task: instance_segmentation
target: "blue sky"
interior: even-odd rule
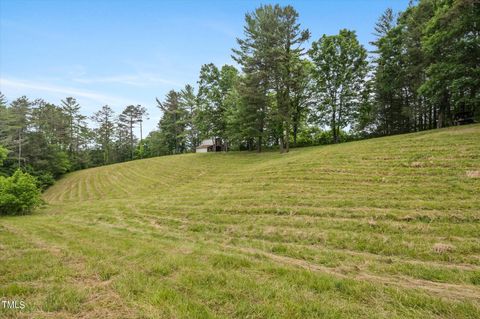
[[[212,62],[219,66],[234,63],[231,58],[231,48],[236,47],[236,37],[243,37],[244,14],[265,3],[292,4],[300,14],[300,23],[313,34],[310,42],[319,38],[323,34],[336,34],[341,27],[356,30],[360,42],[370,49],[368,42],[373,39],[372,31],[377,18],[388,6],[397,11],[405,10],[409,0],[395,0],[279,1],[275,2],[255,1],[201,1],[185,0],[181,1],[125,0],[0,0],[0,90],[10,101],[24,94],[31,98],[43,98],[53,104],[68,96],[74,96],[80,103],[84,114],[89,115],[107,103],[118,113],[128,104],[141,104],[148,108],[150,117],[145,126],[147,131],[155,129],[161,114],[155,106],[155,97],[162,100],[169,89],[180,89],[187,83],[195,85],[201,65]]]

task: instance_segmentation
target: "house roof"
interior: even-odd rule
[[[203,140],[201,144],[195,148],[198,149],[207,148],[214,145],[213,141],[209,139],[204,139],[206,140]]]

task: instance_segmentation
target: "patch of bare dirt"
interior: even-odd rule
[[[480,170],[476,170],[474,171],[468,171],[466,172],[466,176],[470,178],[480,178]]]
[[[410,167],[414,167],[416,168],[424,166],[422,162],[418,162],[418,161],[416,162],[412,162],[410,165]]]
[[[452,245],[441,243],[435,243],[432,248],[435,253],[439,254],[443,254],[448,253],[454,251],[455,247]]]

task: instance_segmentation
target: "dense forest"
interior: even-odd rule
[[[73,97],[67,97],[58,105],[40,99],[32,100],[24,96],[10,102],[0,94],[0,171],[0,175],[11,176],[18,169],[35,176],[39,187],[45,188],[66,172],[96,166],[155,156],[193,152],[202,139],[221,139],[228,150],[254,150],[275,149],[287,153],[291,147],[336,143],[356,139],[418,131],[480,120],[480,35],[480,6],[473,0],[421,0],[410,4],[403,13],[386,10],[372,29],[376,39],[371,43],[374,49],[371,53],[358,41],[355,31],[343,29],[333,35],[324,35],[318,39],[311,39],[309,30],[300,25],[298,14],[292,6],[265,5],[245,15],[244,35],[237,40],[238,46],[232,49],[232,57],[240,69],[231,65],[217,66],[211,63],[201,66],[197,86],[187,85],[180,91],[171,90],[165,97],[156,99],[161,117],[157,129],[144,138],[142,124],[149,115],[143,106],[128,105],[118,115],[107,104],[89,117],[81,113],[81,107]]]

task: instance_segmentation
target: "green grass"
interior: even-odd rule
[[[23,311],[0,309],[0,317],[15,318],[381,318],[480,318],[480,148],[480,124],[432,131],[328,146],[296,149],[287,154],[263,153],[194,154],[153,158],[80,171],[67,175],[45,193],[46,207],[30,216],[0,218],[0,296],[9,300],[24,300],[27,306]]]

